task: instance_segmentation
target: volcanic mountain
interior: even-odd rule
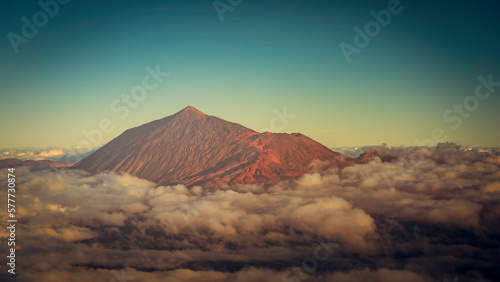
[[[72,167],[95,173],[107,171],[124,172],[154,182],[159,185],[183,184],[187,186],[200,185],[206,187],[217,185],[244,183],[254,183],[271,184],[281,180],[298,177],[310,171],[312,162],[317,159],[332,166],[343,167],[359,162],[332,150],[299,133],[290,134],[280,133],[259,133],[236,123],[229,122],[213,116],[206,115],[193,107],[189,106],[176,114],[127,130],[123,133]]]

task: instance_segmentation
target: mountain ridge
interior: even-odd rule
[[[0,159],[0,169],[3,168],[20,167],[24,166],[36,168],[65,168],[74,165],[74,163],[66,162],[61,162],[50,160],[22,160],[15,158],[8,158],[6,159]]]

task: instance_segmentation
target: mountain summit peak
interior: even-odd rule
[[[184,111],[190,111],[194,110],[199,111],[193,106],[190,105],[188,106],[187,107],[182,110]]]
[[[185,116],[199,117],[206,116],[205,114],[194,107],[192,106],[188,106],[183,109],[175,114],[175,116],[180,115]]]

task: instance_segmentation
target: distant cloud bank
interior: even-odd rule
[[[22,160],[49,160],[63,162],[77,162],[94,152],[96,150],[86,150],[82,152],[82,148],[76,148],[62,147],[60,148],[32,148],[10,149],[6,149],[0,150],[0,159],[16,158]]]

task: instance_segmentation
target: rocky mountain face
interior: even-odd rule
[[[290,134],[280,133],[259,133],[236,123],[229,122],[213,116],[207,115],[190,106],[175,114],[128,130],[72,167],[95,173],[107,171],[127,173],[163,185],[183,184],[187,186],[200,185],[204,187],[231,184],[248,184],[252,183],[271,184],[281,180],[298,177],[310,171],[312,161],[317,160],[330,166],[345,167],[359,162],[359,161],[332,151],[319,143],[299,133]]]

